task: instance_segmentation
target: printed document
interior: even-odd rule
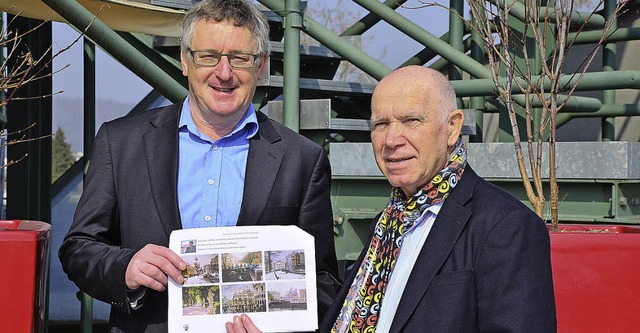
[[[193,332],[226,332],[225,323],[231,321],[235,315],[246,313],[263,332],[314,331],[317,327],[317,303],[314,238],[297,226],[235,226],[231,227],[201,228],[176,230],[171,233],[169,247],[183,258],[188,267],[182,272],[185,282],[181,286],[171,279],[168,288],[169,298],[168,321],[170,333]]]

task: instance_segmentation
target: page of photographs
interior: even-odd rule
[[[183,286],[171,281],[169,288],[169,332],[225,332],[225,323],[232,320],[233,316],[245,313],[265,332],[312,331],[317,328],[317,312],[314,238],[296,226],[242,226],[233,227],[187,229],[173,231],[170,240],[170,248],[180,255],[188,266],[182,273],[185,280]]]

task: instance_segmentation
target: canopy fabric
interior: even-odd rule
[[[113,30],[130,32],[134,32],[160,36],[179,37],[181,30],[181,22],[185,11],[125,0],[75,0],[78,2]],[[42,20],[48,20],[67,23],[65,19],[40,0],[0,0],[0,10],[10,14]]]

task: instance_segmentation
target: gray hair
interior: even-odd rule
[[[269,36],[269,25],[266,17],[255,5],[246,0],[202,0],[191,8],[184,17],[182,28],[181,51],[186,53],[190,46],[196,24],[202,20],[218,22],[230,22],[237,27],[243,27],[252,32],[258,46],[258,53],[261,55],[268,55],[270,51]]]
[[[433,80],[432,84],[436,85],[437,91],[441,92],[441,105],[439,109],[441,110],[440,116],[442,123],[446,121],[448,116],[454,111],[458,109],[457,104],[455,91],[449,80],[443,75],[441,75],[441,79]]]

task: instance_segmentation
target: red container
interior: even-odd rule
[[[0,221],[0,266],[3,272],[0,276],[0,331],[4,332],[21,333],[42,332],[44,328],[46,291],[49,257],[50,225],[43,222],[20,220]]]
[[[616,226],[566,225],[560,227],[560,232],[551,232],[551,254],[559,333],[578,332],[637,332],[640,328],[640,227]]]

